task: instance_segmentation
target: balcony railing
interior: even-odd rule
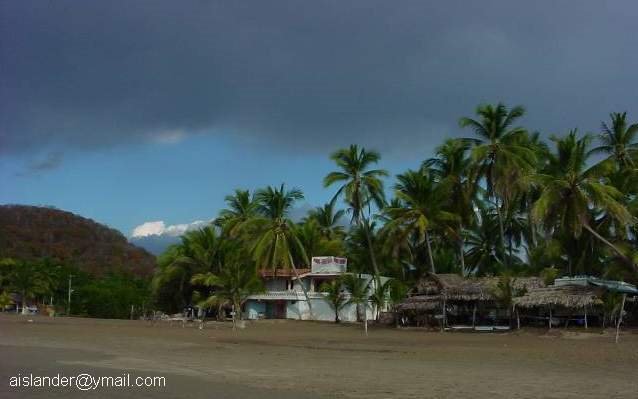
[[[283,291],[266,291],[266,292],[249,296],[249,299],[258,299],[265,300],[269,299],[292,300],[305,300],[306,298],[303,291],[291,290],[285,290]],[[308,292],[308,297],[311,299],[321,299],[326,297],[328,293],[318,292]],[[349,297],[349,293],[345,293],[345,297]]]

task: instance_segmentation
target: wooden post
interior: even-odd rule
[[[447,323],[446,322],[446,300],[444,297],[443,301],[442,318],[442,324],[441,331],[443,332]]]
[[[474,329],[475,325],[476,316],[477,308],[477,304],[475,300],[474,304],[472,318],[472,326]]]
[[[236,328],[236,322],[235,309],[235,305],[233,304],[231,308],[232,327],[233,332]]]
[[[584,319],[585,329],[588,329],[588,323],[587,312],[587,308],[588,307],[584,306]]]
[[[622,304],[620,310],[617,321],[616,332],[615,342],[618,343],[619,339],[619,329],[622,322],[622,319],[624,311],[624,307],[626,298],[626,294],[623,294],[622,300]]]
[[[517,329],[521,330],[519,329],[521,328],[520,326],[520,317],[518,309],[515,305],[514,307],[515,311],[517,320]]]
[[[552,309],[550,304],[549,311],[549,320],[548,325],[549,323],[549,328],[551,331],[552,325],[551,325],[552,323]]]

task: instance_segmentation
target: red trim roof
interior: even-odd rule
[[[283,277],[293,277],[296,275],[292,269],[263,269],[258,272],[262,278]],[[304,268],[302,269],[298,268],[297,271],[300,276],[311,271],[311,269]]]

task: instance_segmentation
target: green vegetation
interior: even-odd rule
[[[286,190],[284,186],[261,189],[252,194],[246,190],[237,190],[225,199],[229,207],[221,211],[215,223],[219,236],[215,238],[236,253],[241,253],[247,270],[293,268],[307,266],[310,256],[331,255],[347,256],[351,272],[394,277],[390,283],[377,289],[367,301],[397,303],[405,294],[405,289],[426,272],[503,276],[499,291],[507,307],[510,280],[521,275],[540,275],[548,281],[563,275],[587,274],[636,282],[638,194],[638,124],[628,123],[626,113],[612,113],[597,137],[572,130],[564,135],[553,135],[547,143],[520,124],[526,110],[520,106],[510,108],[500,104],[478,106],[475,117],[460,118],[460,128],[474,133],[471,137],[447,140],[416,169],[397,175],[389,200],[383,187],[389,173],[377,167],[381,160],[380,153],[354,145],[336,151],[330,156],[337,169],[327,174],[323,182],[325,187],[336,187],[332,201],[309,212],[307,217],[296,224],[288,218],[289,211],[304,195],[297,189]],[[202,288],[201,279],[190,280],[197,273],[220,273],[214,265],[187,257],[199,251],[191,237],[202,233],[188,233],[182,243],[168,250],[160,259],[154,285],[156,300],[167,308],[176,309],[192,300],[192,293]],[[356,292],[358,277],[321,286],[338,319],[338,310],[346,304],[340,289],[349,283]],[[217,249],[211,244],[201,256],[214,259]],[[350,301],[367,300],[352,295]]]
[[[324,283],[320,288],[320,291],[326,293],[325,299],[331,306],[335,313],[335,322],[338,323],[340,322],[339,313],[347,304],[346,297],[341,279],[337,278],[329,282]]]
[[[69,276],[72,280],[71,305],[71,315],[107,318],[120,318],[139,317],[150,304],[149,279],[140,278],[130,274],[114,273],[99,277],[90,275],[73,266],[66,265],[47,258],[36,261],[25,261],[7,258],[0,260],[0,294],[2,307],[11,305],[10,293],[16,293],[19,299],[17,305],[25,311],[25,303],[37,305],[42,311],[46,307],[60,314],[68,314]]]
[[[392,180],[380,166],[381,154],[355,145],[335,151],[330,157],[336,168],[324,177],[323,186],[335,190],[332,201],[311,211],[300,221],[291,221],[290,212],[305,196],[299,189],[278,185],[252,191],[239,189],[225,198],[226,206],[211,226],[184,234],[179,245],[174,245],[157,259],[158,266],[150,286],[144,280],[114,272],[93,280],[77,269],[45,261],[3,261],[0,292],[19,293],[28,300],[65,305],[68,275],[72,274],[77,282],[72,313],[106,317],[127,317],[133,304],[136,308],[147,306],[175,314],[190,304],[201,303],[223,315],[222,307],[238,309],[248,295],[262,289],[256,277],[261,270],[291,269],[294,274],[309,265],[309,257],[325,255],[346,256],[354,276],[363,273],[394,278],[386,285],[379,284],[369,299],[360,288],[365,283],[358,277],[350,277],[322,287],[338,319],[338,310],[347,303],[340,290],[343,285],[353,294],[346,299],[360,306],[368,302],[396,304],[415,281],[427,272],[503,276],[498,290],[504,306],[509,306],[512,279],[525,275],[539,275],[549,282],[558,276],[584,274],[636,282],[638,253],[638,124],[630,124],[625,113],[612,113],[598,136],[573,130],[543,142],[539,133],[530,133],[521,123],[525,109],[498,104],[478,106],[475,117],[460,118],[460,133],[471,131],[471,137],[445,140],[428,159]],[[389,183],[392,191],[383,189]]]

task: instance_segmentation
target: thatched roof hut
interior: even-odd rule
[[[500,278],[498,277],[464,278],[457,274],[428,274],[419,281],[413,291],[413,295],[420,296],[437,296],[437,299],[444,299],[450,301],[491,301],[495,300],[494,292],[497,288]],[[536,277],[516,277],[512,279],[512,287],[519,292],[525,292],[545,286],[543,279]]]
[[[396,307],[400,311],[407,311],[412,310],[422,312],[435,310],[441,308],[441,299],[439,295],[416,295],[408,298],[403,302]]]
[[[601,298],[603,291],[602,289],[588,286],[567,285],[563,286],[553,286],[531,290],[524,295],[513,299],[515,306],[523,308],[528,308],[544,306],[561,306],[567,308],[580,308],[589,307],[602,304]]]

